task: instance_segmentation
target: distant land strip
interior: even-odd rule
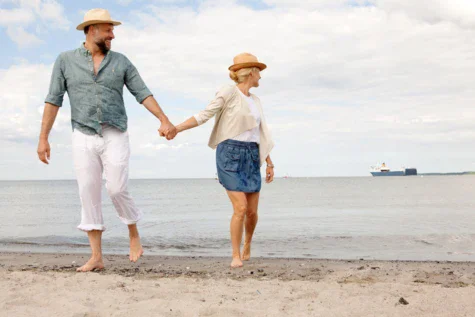
[[[418,173],[418,175],[425,176],[442,176],[459,175],[475,175],[475,171],[469,171],[465,172],[457,172],[439,173]]]

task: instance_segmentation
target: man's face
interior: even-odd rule
[[[111,48],[111,43],[112,41],[115,37],[113,32],[114,28],[115,27],[111,24],[96,24],[92,30],[94,32],[93,35],[92,33],[94,42],[100,49],[104,54],[108,52]]]

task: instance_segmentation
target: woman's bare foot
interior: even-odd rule
[[[87,272],[96,270],[100,270],[104,269],[104,266],[102,258],[95,258],[91,257],[87,263],[80,267],[75,271],[80,272]]]
[[[241,261],[248,261],[250,258],[250,252],[251,248],[250,244],[245,243],[243,247],[243,251],[241,259],[243,260]]]
[[[137,262],[139,258],[143,255],[144,252],[142,246],[140,242],[140,237],[138,236],[136,237],[130,237],[130,247],[129,258],[131,262]]]
[[[234,257],[231,263],[231,268],[235,268],[242,267],[243,265],[243,264],[240,258],[239,257],[235,257],[235,259]]]

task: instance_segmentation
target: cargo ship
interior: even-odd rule
[[[417,169],[415,168],[403,168],[400,170],[392,171],[387,167],[385,163],[383,163],[379,166],[373,166],[371,171],[370,172],[374,177],[383,176],[410,176],[417,175]]]

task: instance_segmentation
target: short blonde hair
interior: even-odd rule
[[[236,71],[230,71],[230,73],[229,75],[232,80],[238,84],[244,82],[251,72],[255,70],[260,71],[260,69],[256,67],[252,67],[248,68],[243,68]]]

